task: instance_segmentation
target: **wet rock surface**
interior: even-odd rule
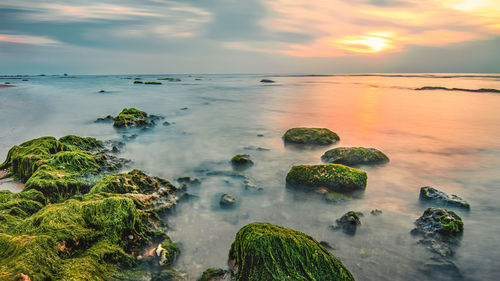
[[[341,217],[340,218],[336,220],[336,225],[332,225],[329,227],[333,230],[341,230],[345,233],[349,235],[354,235],[356,232],[357,228],[361,225],[361,222],[360,217],[364,216],[361,212],[349,211]]]
[[[430,186],[424,186],[426,187],[421,187],[420,192],[420,200],[427,202],[439,204],[445,206],[450,206],[457,207],[465,209],[470,209],[470,204],[459,196],[453,194],[449,195]]]

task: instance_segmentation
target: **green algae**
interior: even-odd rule
[[[125,108],[114,118],[114,122],[113,126],[118,127],[128,127],[146,125],[147,121],[146,119],[147,115],[147,113],[143,111],[133,108]]]
[[[344,192],[349,192],[366,189],[367,176],[365,172],[353,168],[338,164],[326,164],[324,165],[303,165],[293,166],[287,175],[286,178],[287,183],[293,186],[316,187],[325,187],[332,191],[343,193]]]
[[[176,259],[180,252],[181,251],[179,246],[175,243],[168,237],[166,237],[160,244],[157,249],[156,253],[160,258],[159,264],[162,265],[167,265],[173,263]]]
[[[326,128],[310,128],[301,127],[297,128],[293,128],[288,130],[283,136],[284,141],[290,143],[303,144],[307,144],[326,145],[334,143],[340,140],[337,134]]]
[[[241,281],[280,280],[355,280],[351,274],[338,259],[313,238],[303,233],[286,228],[277,226],[267,223],[250,223],[239,230],[229,252],[229,260],[237,270],[235,279]]]
[[[67,150],[77,150],[92,151],[103,148],[103,146],[102,142],[94,138],[88,137],[81,137],[73,135],[68,135],[59,139],[60,142],[67,147]]]
[[[17,146],[13,146],[8,152],[6,159],[0,166],[0,169],[10,169],[10,173],[18,179],[24,182],[34,173],[39,166],[39,161],[50,158],[52,154],[63,151],[64,147],[61,142],[60,142],[53,137],[42,137],[25,142]]]
[[[162,186],[170,188],[175,188],[168,180],[150,176],[139,170],[135,169],[127,173],[117,174],[102,177],[92,188],[90,193],[106,192],[123,194],[126,193],[139,193],[148,194],[157,191]]]

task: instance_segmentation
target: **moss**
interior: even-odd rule
[[[158,247],[156,251],[157,256],[160,258],[159,264],[162,265],[167,265],[173,263],[176,259],[177,257],[180,253],[180,247],[175,243],[168,237],[166,237]]]
[[[64,150],[64,146],[53,137],[41,137],[23,143],[17,146],[12,147],[8,152],[6,159],[0,166],[0,169],[10,168],[10,171],[15,177],[24,182],[34,173],[39,166],[39,161],[51,157],[51,155]]]
[[[93,175],[97,175],[101,169],[99,164],[97,164],[95,157],[85,152],[79,151],[65,151],[53,155],[53,157],[39,162],[40,166],[37,170],[28,180],[25,186],[25,190],[35,189],[40,191],[52,202],[57,202],[65,199],[75,194],[88,192],[93,183],[85,176]]]
[[[150,176],[139,170],[135,169],[127,173],[116,174],[103,177],[93,186],[90,192],[93,193],[104,192],[125,194],[123,193],[140,193],[149,194],[156,191],[161,187],[164,186],[171,189],[175,188],[169,181],[156,177]]]
[[[0,234],[0,266],[0,280],[23,280],[22,275],[28,276],[32,281],[43,280],[52,280],[55,274],[59,269],[60,259],[56,242],[51,237],[43,235],[41,236],[33,236],[27,235],[13,236],[1,233]]]
[[[266,223],[252,223],[239,230],[229,252],[229,261],[234,263],[237,269],[236,280],[331,280],[354,280],[350,272],[334,256],[312,237],[300,232]]]
[[[451,240],[455,237],[463,233],[464,227],[462,219],[454,212],[450,210],[441,208],[429,208],[424,211],[421,217],[417,219],[415,223],[417,227],[411,232],[422,234],[426,237],[439,237],[440,240]]]
[[[96,138],[86,137],[81,137],[73,135],[68,135],[59,139],[60,142],[68,147],[69,148],[65,150],[77,150],[92,151],[103,148],[103,145],[101,141],[94,139]]]
[[[114,119],[114,124],[112,124],[116,127],[126,127],[137,126],[146,125],[147,121],[147,119],[146,121],[147,113],[143,111],[133,108],[124,108]]]
[[[9,214],[17,216],[24,218],[37,212],[43,207],[46,202],[45,198],[41,192],[34,190],[30,190],[19,193],[13,193],[9,191],[3,190],[0,193],[0,213],[5,214]],[[14,211],[16,213],[11,213]]]
[[[305,165],[293,166],[287,175],[286,179],[287,183],[293,186],[320,187],[327,187],[330,191],[341,192],[350,192],[363,189],[366,187],[367,177],[366,173],[362,171],[353,168],[338,164],[326,164],[324,165]]]
[[[285,133],[283,137],[284,141],[289,143],[306,144],[326,145],[334,143],[340,140],[337,134],[325,128],[307,128],[301,127],[299,128],[294,128],[290,129]]]
[[[383,163],[388,162],[389,158],[385,154],[378,150],[374,148],[354,147],[338,147],[325,152],[321,158],[324,162],[341,164],[348,165],[370,164]]]

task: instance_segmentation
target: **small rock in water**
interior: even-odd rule
[[[115,146],[112,147],[112,152],[114,153],[118,153],[121,151]]]
[[[260,191],[264,189],[261,187],[259,187],[255,184],[249,180],[247,179],[246,178],[243,182],[245,189],[250,190],[256,190]]]
[[[144,84],[142,83],[144,82],[140,81],[137,80],[132,83],[134,84]]]
[[[218,268],[207,268],[203,273],[199,281],[220,281],[231,280],[230,276],[231,276],[230,272],[229,271]]]
[[[364,215],[361,212],[349,211],[340,218],[336,220],[336,226],[332,225],[333,226],[329,226],[334,230],[338,230],[339,229],[343,231],[345,233],[349,235],[354,235],[356,232],[358,226],[361,225],[360,217]]]
[[[179,110],[188,110],[188,107],[184,107]]]
[[[263,79],[259,81],[262,83],[274,83],[276,82],[270,79]]]
[[[330,130],[326,128],[316,128],[296,127],[298,128],[293,128],[286,131],[282,138],[287,143],[307,145],[327,145],[332,144],[340,140],[338,135]]]
[[[105,93],[107,91],[103,90],[100,90],[99,93]]]
[[[171,123],[167,121],[165,121],[164,123],[163,121],[163,126],[167,126],[171,125]]]
[[[242,167],[247,167],[253,165],[253,161],[250,159],[250,155],[244,154],[236,154],[231,160],[231,164],[232,162],[233,166]]]
[[[180,184],[196,185],[200,185],[201,183],[201,181],[200,180],[196,178],[186,177],[179,177],[178,179],[177,177],[177,182],[182,183]]]
[[[264,135],[262,134],[257,134],[257,137],[264,137]]]
[[[233,205],[236,201],[236,199],[230,195],[226,194],[221,195],[220,204],[222,206],[229,206]]]
[[[421,187],[420,192],[420,200],[427,201],[432,201],[443,205],[461,207],[461,208],[470,209],[470,204],[460,197],[456,195],[452,194],[451,196],[430,186],[424,186],[426,187]]]
[[[114,117],[110,115],[107,115],[107,116],[103,118],[99,118],[94,121],[96,123],[108,122],[112,122],[114,121]]]
[[[382,211],[378,209],[374,209],[373,211],[372,209],[370,213],[373,215],[377,216],[383,213],[382,212]]]
[[[330,250],[334,250],[335,248],[335,247],[331,245],[331,244],[326,241],[320,241],[319,243],[325,248]]]
[[[383,153],[381,151],[374,148],[354,147],[338,147],[333,149],[329,150],[323,154],[321,158],[323,162],[341,164],[348,165],[371,164],[377,164],[389,162],[389,158]]]

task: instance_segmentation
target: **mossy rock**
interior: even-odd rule
[[[79,151],[65,151],[53,155],[53,157],[45,160],[41,160],[36,164],[40,166],[33,175],[26,181],[25,190],[35,189],[40,191],[52,202],[59,202],[68,198],[75,194],[80,194],[87,193],[90,189],[93,183],[87,176],[97,176],[101,169],[99,164],[97,164],[95,157],[85,152]]]
[[[321,158],[323,162],[340,164],[349,165],[372,164],[377,164],[389,162],[389,158],[385,154],[378,150],[374,148],[354,147],[338,147],[325,152]]]
[[[115,117],[114,118],[114,124],[112,124],[116,127],[124,127],[124,128],[136,126],[143,126],[147,124],[147,113],[143,111],[133,108],[125,108]]]
[[[101,149],[103,149],[103,143],[100,141],[94,138],[88,137],[81,137],[73,135],[68,135],[59,139],[59,143],[60,142],[64,145],[66,145],[67,149],[65,150],[74,150],[93,151]]]
[[[350,211],[346,213],[343,216],[336,220],[336,226],[330,226],[333,230],[337,230],[339,229],[343,231],[345,233],[350,235],[354,235],[356,233],[357,227],[362,224],[361,223],[360,217],[364,216],[362,215],[364,214],[360,212]]]
[[[355,280],[350,272],[332,254],[313,238],[301,232],[267,223],[252,223],[239,230],[229,252],[229,260],[236,270],[236,280],[245,281],[278,280]]]
[[[18,179],[24,182],[34,173],[39,166],[38,164],[40,160],[44,160],[51,157],[53,154],[64,151],[64,145],[53,137],[46,136],[48,137],[42,137],[24,142],[17,146],[13,146],[8,152],[6,159],[0,166],[0,169],[10,169],[10,174],[14,176]]]
[[[231,159],[231,163],[236,166],[246,166],[253,165],[253,161],[250,159],[250,155],[246,154],[237,154]]]
[[[322,165],[303,165],[293,166],[286,176],[286,181],[289,185],[298,187],[315,188],[323,187],[327,188],[331,191],[343,193],[364,190],[367,182],[367,176],[365,172],[353,168],[338,164],[326,164]]]
[[[103,192],[124,194],[125,193],[137,193],[150,194],[158,191],[161,187],[165,187],[169,189],[175,189],[175,187],[167,180],[145,174],[143,171],[135,169],[127,173],[109,175],[101,178],[92,188],[90,192],[95,193]]]
[[[18,193],[13,193],[9,191],[5,190],[0,190],[0,213],[13,215],[20,216],[24,218],[29,216],[35,213],[41,209],[46,203],[46,199],[40,191],[32,190],[25,191]],[[15,209],[16,214],[12,214],[12,209]]]
[[[424,211],[421,217],[417,219],[415,223],[416,227],[411,233],[417,234],[421,234],[425,237],[432,238],[440,238],[440,240],[445,240],[456,237],[462,234],[464,229],[464,225],[462,219],[454,212],[450,210],[441,208],[429,208]]]
[[[175,243],[168,237],[167,237],[159,244],[156,250],[156,254],[159,258],[159,265],[162,266],[172,264],[180,253],[180,247]]]
[[[300,127],[290,129],[284,134],[283,138],[286,143],[304,144],[315,145],[327,145],[332,144],[340,140],[337,134],[326,128],[310,128]]]

